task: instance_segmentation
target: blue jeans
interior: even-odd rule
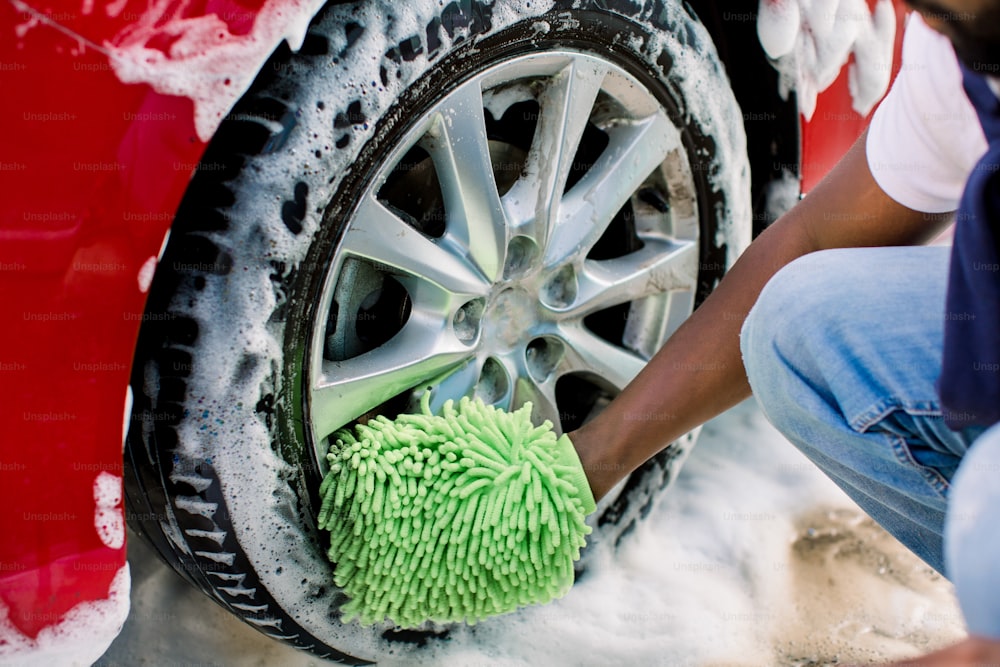
[[[823,251],[802,257],[782,269],[766,285],[740,333],[742,352],[751,387],[767,418],[872,517],[931,566],[952,579],[971,633],[1000,639],[1000,527],[987,508],[1000,506],[1000,428],[952,431],[944,424],[934,384],[940,371],[946,279],[950,249],[942,247],[864,248]]]

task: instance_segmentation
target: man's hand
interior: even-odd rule
[[[980,637],[970,637],[964,641],[926,656],[893,663],[886,667],[987,667],[1000,665],[1000,641],[993,640]]]

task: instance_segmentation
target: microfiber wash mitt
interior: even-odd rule
[[[335,564],[334,581],[351,599],[342,607],[345,622],[358,617],[365,626],[387,620],[402,628],[415,628],[428,621],[470,623],[526,605],[547,602],[565,594],[573,583],[573,567],[591,529],[583,521],[596,508],[583,468],[568,437],[557,438],[549,421],[536,428],[530,421],[531,404],[510,413],[464,397],[457,406],[448,400],[439,416],[430,414],[427,392],[422,399],[422,414],[404,414],[393,420],[381,417],[335,434],[328,458],[330,469],[321,486],[320,527],[331,532],[330,560]]]

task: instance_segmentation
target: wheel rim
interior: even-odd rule
[[[575,427],[624,387],[693,309],[699,266],[698,194],[680,132],[656,97],[621,67],[593,55],[565,50],[510,58],[465,80],[414,120],[365,187],[345,226],[321,289],[308,351],[306,408],[316,465],[324,472],[328,437],[338,429],[371,414],[413,411],[420,392],[433,387],[432,407],[463,395],[476,395],[499,407],[514,408],[531,401],[536,423],[549,418],[558,429]]]

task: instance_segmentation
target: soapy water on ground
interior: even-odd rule
[[[868,664],[917,655],[962,639],[964,626],[950,585],[875,524],[769,425],[751,401],[709,423],[681,475],[617,552],[602,553],[564,599],[451,632],[449,640],[428,643],[421,664],[453,666],[534,665],[657,665],[665,667],[754,667]],[[128,536],[133,580],[131,614],[122,633],[97,665],[280,665],[288,667],[327,664],[267,639],[229,615],[166,568],[135,535]]]

